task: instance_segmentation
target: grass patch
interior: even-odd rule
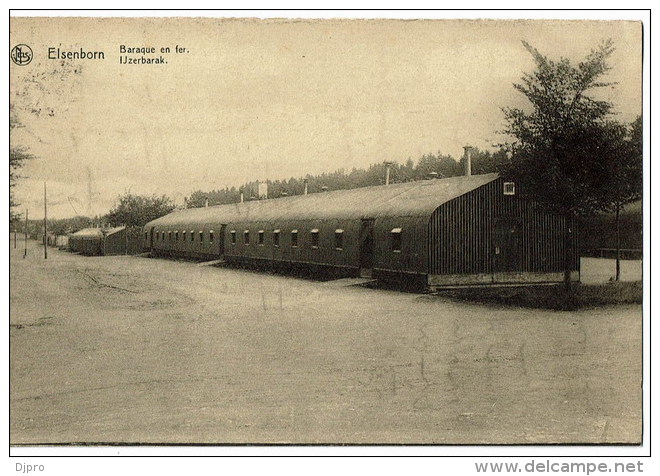
[[[564,310],[574,310],[621,304],[642,304],[642,282],[636,282],[616,282],[594,285],[574,284],[569,292],[563,285],[551,286],[496,287],[464,288],[438,291],[438,295],[457,300],[541,309]]]

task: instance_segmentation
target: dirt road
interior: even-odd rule
[[[12,444],[74,442],[251,443],[530,443],[639,442],[641,435],[641,305],[578,312],[533,311],[453,302],[436,297],[337,285],[244,271],[199,266],[193,263],[131,257],[84,257],[51,250],[45,262],[32,241],[30,253],[24,261],[21,249],[11,250],[10,379],[10,436]]]

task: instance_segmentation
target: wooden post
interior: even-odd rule
[[[47,205],[47,201],[46,182],[44,182],[44,259],[47,259]]]
[[[572,259],[572,237],[571,228],[573,224],[573,214],[569,212],[564,214],[565,218],[564,239],[564,283],[566,291],[570,294],[572,290],[571,283]]]
[[[616,258],[615,281],[620,281],[621,269],[621,250],[620,227],[620,206],[617,204],[615,216],[615,221],[616,243]]]
[[[27,250],[28,230],[28,209],[26,209],[25,229],[25,243],[24,254],[23,258],[25,259],[27,255]]]

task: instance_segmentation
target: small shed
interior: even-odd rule
[[[98,256],[121,255],[126,254],[127,244],[126,227],[116,227],[112,228],[86,228],[69,235],[69,250],[73,252],[77,252],[85,255]]]
[[[59,249],[67,249],[68,247],[68,239],[69,239],[68,235],[57,235],[56,239],[55,244]]]

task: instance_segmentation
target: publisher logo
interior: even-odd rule
[[[32,61],[33,55],[31,48],[27,45],[23,44],[15,45],[11,51],[10,56],[12,60],[15,64],[20,66],[24,66],[28,64]]]

